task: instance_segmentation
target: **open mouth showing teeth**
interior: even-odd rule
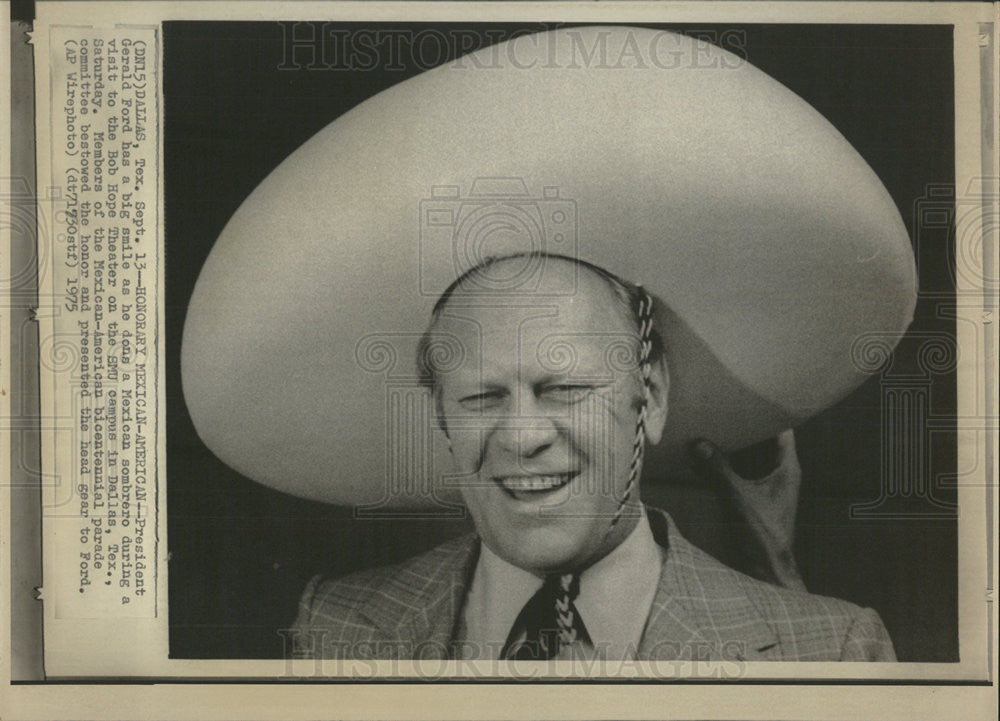
[[[508,495],[519,500],[530,500],[559,489],[566,485],[576,476],[577,472],[542,475],[510,476],[499,477],[495,479]]]

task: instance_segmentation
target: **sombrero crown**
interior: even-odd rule
[[[670,410],[664,443],[675,448],[696,437],[707,437],[730,450],[769,436],[835,403],[866,377],[852,361],[851,343],[869,331],[900,335],[910,323],[916,292],[912,250],[898,212],[878,178],[842,136],[808,104],[759,70],[718,48],[661,30],[591,26],[519,38],[515,63],[495,67],[512,52],[490,48],[392,87],[341,116],[290,156],[255,190],[227,225],[202,271],[189,308],[182,351],[183,392],[201,439],[222,459],[256,481],[299,495],[337,503],[418,502],[447,470],[415,369],[414,350],[439,293],[486,253],[536,250],[578,257],[646,287],[670,308],[660,320],[671,375]],[[577,49],[600,43],[611,49],[635,46],[641,54],[628,68],[581,62]],[[544,291],[544,264],[524,276]],[[670,66],[642,53],[662,52],[669,42]]]

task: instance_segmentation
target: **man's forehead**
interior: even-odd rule
[[[573,280],[572,292],[554,294],[544,285],[530,288],[516,289],[500,294],[484,294],[470,284],[459,285],[442,307],[437,330],[447,327],[451,331],[478,332],[484,339],[531,335],[547,329],[583,333],[630,333],[634,326],[627,321],[627,302],[614,291],[609,281],[585,267],[576,267],[560,258],[558,264],[548,270],[563,277],[551,279],[565,288],[569,286],[564,283],[570,274],[580,271]]]
[[[627,302],[618,296],[606,280],[587,270],[573,294],[556,297],[526,292],[488,299],[473,293],[454,294],[444,306],[431,334],[444,333],[461,345],[464,359],[462,375],[472,371],[488,375],[518,371],[594,379],[609,380],[619,372],[630,370],[634,365],[636,330],[634,324],[627,322]]]

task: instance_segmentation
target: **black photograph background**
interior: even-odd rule
[[[203,262],[226,222],[261,180],[302,143],[340,115],[381,90],[474,49],[558,24],[480,24],[164,22],[167,486],[170,654],[172,658],[252,659],[284,656],[281,629],[291,624],[306,580],[317,573],[335,576],[404,559],[471,528],[470,522],[422,520],[354,520],[351,510],[296,499],[255,484],[221,463],[200,441],[187,414],[181,388],[180,344],[187,303]],[[796,535],[796,557],[809,590],[875,608],[887,626],[901,661],[958,661],[958,547],[954,258],[954,104],[952,26],[780,25],[656,25],[697,36],[739,55],[797,93],[824,115],[866,159],[891,193],[915,244],[921,289],[914,323],[891,361],[848,398],[795,431],[804,479]],[[731,530],[735,521],[717,495],[687,469],[662,470],[654,452],[647,458],[643,498],[671,512],[686,537],[732,566],[741,563]],[[371,30],[386,41],[357,69],[349,69],[351,34]],[[887,419],[901,395],[920,399],[909,414]],[[315,49],[290,43],[308,37],[327,38]]]

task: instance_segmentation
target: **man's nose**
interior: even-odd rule
[[[546,413],[534,399],[530,398],[522,402],[519,407],[501,419],[495,434],[495,440],[504,449],[521,457],[530,458],[538,455],[553,445],[559,436],[559,421],[550,413]]]

